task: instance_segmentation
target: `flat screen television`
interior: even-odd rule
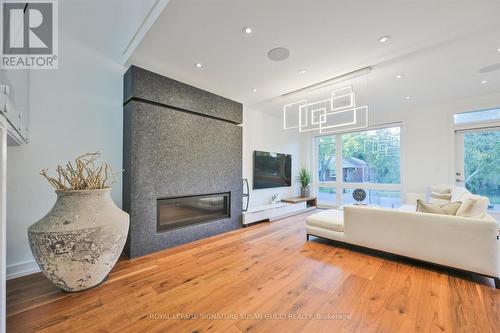
[[[261,189],[291,186],[291,155],[277,153],[258,151],[254,151],[254,156],[253,163],[254,161],[253,176],[253,189]]]

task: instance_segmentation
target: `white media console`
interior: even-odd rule
[[[282,202],[274,204],[269,204],[251,207],[245,212],[243,212],[243,225],[245,226],[250,224],[261,221],[272,221],[280,219],[289,216],[304,212],[309,210],[316,209],[315,198],[314,199],[314,205],[311,205],[311,200],[307,201],[307,198],[301,199],[288,199],[292,202]]]

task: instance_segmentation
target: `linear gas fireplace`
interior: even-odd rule
[[[230,192],[221,193],[201,195],[163,198],[157,199],[157,232],[167,231],[168,230],[182,228],[212,221],[216,221],[230,217]]]

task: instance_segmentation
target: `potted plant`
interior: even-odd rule
[[[48,214],[28,228],[28,236],[31,249],[37,263],[41,270],[55,285],[64,290],[69,292],[84,290],[95,286],[104,281],[121,254],[127,237],[129,226],[129,216],[115,205],[110,196],[111,185],[114,181],[114,175],[110,166],[106,163],[96,166],[95,161],[100,157],[100,153],[89,153],[76,158],[74,162],[69,162],[64,166],[59,165],[56,169],[57,177],[50,177],[45,169],[40,172],[55,189],[57,196],[55,204]]]
[[[310,195],[310,185],[312,182],[312,175],[306,168],[302,167],[299,172],[298,176],[296,177],[297,181],[301,184],[301,197],[309,197]]]

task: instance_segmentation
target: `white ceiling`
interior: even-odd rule
[[[233,0],[171,0],[144,38],[128,62],[255,107],[266,110],[280,110],[286,100],[278,97],[284,93],[366,66],[373,66],[373,72],[352,82],[364,103],[369,103],[372,110],[399,108],[403,106],[415,106],[500,91],[500,71],[481,74],[477,73],[480,68],[500,62],[500,1],[387,0],[383,1],[295,0],[259,0],[255,1]],[[267,58],[267,51],[278,46],[288,47],[291,57],[283,62],[273,62]],[[254,32],[248,36],[242,33],[242,26],[251,26]],[[391,39],[384,44],[378,43],[378,37],[390,35]],[[205,66],[199,70],[193,65],[199,61]],[[405,75],[399,80],[395,80],[396,73]],[[302,69],[308,70],[305,74],[297,73]],[[480,84],[481,80],[487,80],[488,84]]]

